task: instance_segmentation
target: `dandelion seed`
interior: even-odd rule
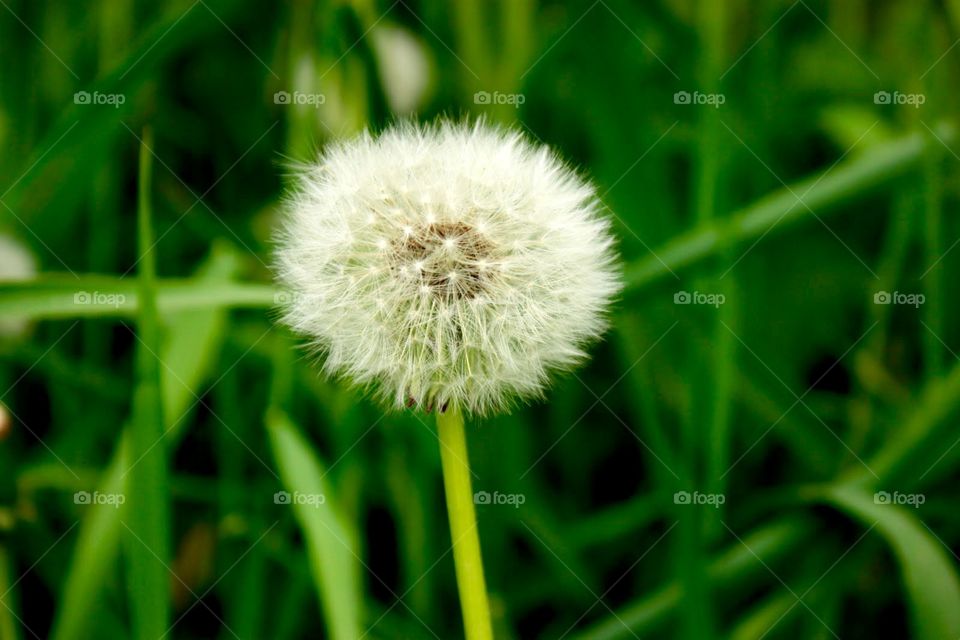
[[[545,148],[532,145],[519,134],[486,126],[444,123],[432,126],[398,125],[375,138],[368,134],[328,148],[316,165],[301,171],[297,191],[289,198],[278,255],[280,280],[297,294],[285,311],[285,321],[323,351],[325,371],[373,388],[394,407],[417,405],[428,411],[452,406],[475,415],[505,410],[516,401],[541,395],[551,373],[574,367],[584,356],[584,347],[604,331],[606,309],[621,285],[614,265],[613,241],[593,189]],[[307,302],[323,298],[323,306]]]

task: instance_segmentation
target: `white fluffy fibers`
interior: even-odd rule
[[[317,163],[300,169],[297,188],[288,199],[278,252],[279,278],[291,294],[284,320],[323,354],[326,371],[372,388],[392,405],[445,409],[450,405],[480,415],[507,409],[517,400],[541,395],[551,373],[571,367],[584,357],[584,347],[603,332],[607,307],[620,287],[611,234],[593,188],[562,163],[548,148],[531,144],[520,134],[485,125],[443,122],[433,125],[398,124],[375,138],[368,134],[328,147]]]

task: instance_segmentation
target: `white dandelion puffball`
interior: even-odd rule
[[[585,356],[584,347],[604,330],[607,306],[620,287],[610,230],[593,188],[569,169],[547,147],[531,145],[519,133],[500,130],[479,122],[474,125],[443,122],[433,125],[398,124],[376,138],[368,134],[327,148],[317,164],[301,169],[294,194],[289,198],[277,256],[280,280],[290,292],[284,320],[297,332],[307,335],[325,358],[325,371],[371,387],[393,405],[445,410],[449,405],[480,415],[507,409],[515,401],[541,395],[551,373],[574,365]]]

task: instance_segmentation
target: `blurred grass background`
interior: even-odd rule
[[[487,117],[551,145],[594,180],[614,219],[628,283],[607,337],[585,369],[558,379],[546,402],[468,428],[475,489],[492,495],[477,510],[497,638],[957,638],[960,632],[957,406],[960,402],[958,303],[952,294],[960,265],[956,125],[960,63],[960,1],[760,0],[353,2],[254,3],[231,0],[48,2],[1,0],[0,18],[0,408],[0,638],[450,638],[462,635],[433,418],[419,413],[384,414],[356,392],[319,378],[311,361],[273,318],[285,295],[270,284],[271,236],[289,162],[309,160],[327,142],[404,117]],[[323,505],[283,504],[282,493],[324,496]]]

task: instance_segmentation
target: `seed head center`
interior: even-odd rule
[[[413,230],[395,243],[395,256],[398,267],[405,267],[417,279],[421,291],[430,292],[435,296],[446,300],[475,299],[484,289],[492,247],[489,241],[472,226],[463,222],[431,222]]]

